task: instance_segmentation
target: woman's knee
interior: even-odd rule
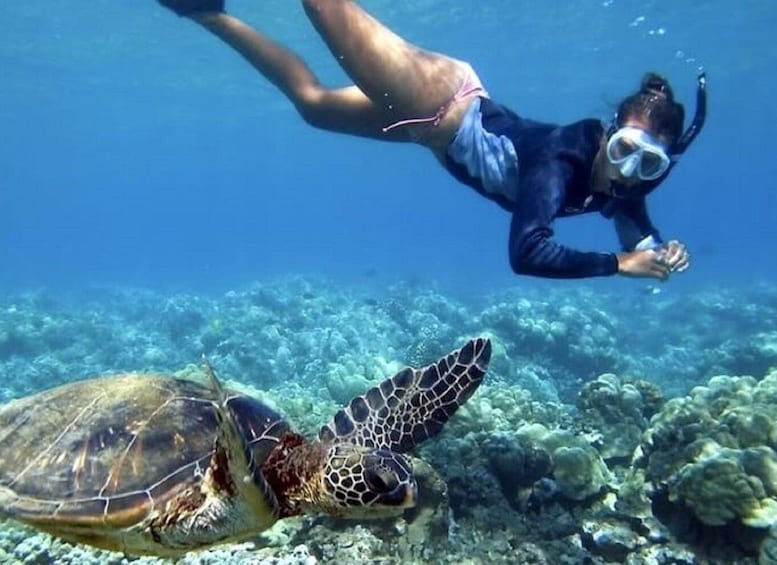
[[[300,117],[308,124],[317,128],[324,128],[325,116],[326,109],[323,106],[322,101],[325,93],[321,87],[315,87],[313,88],[307,88],[303,90],[296,96],[291,99]]]

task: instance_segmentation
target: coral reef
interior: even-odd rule
[[[597,442],[602,457],[606,460],[629,460],[640,443],[650,417],[659,409],[663,402],[662,392],[654,385],[645,380],[623,381],[613,374],[608,373],[599,376],[583,386],[578,396],[576,404],[581,414],[580,420],[585,427],[596,431],[600,436]]]
[[[567,430],[558,429],[550,430],[539,424],[534,424],[519,428],[516,432],[517,437],[548,452],[552,465],[552,476],[562,495],[572,500],[580,501],[600,493],[611,482],[611,474],[598,451],[583,438]]]
[[[722,526],[733,522],[756,528],[769,528],[777,522],[777,427],[773,419],[777,409],[777,371],[773,371],[759,382],[751,377],[716,376],[707,385],[694,388],[688,396],[670,400],[652,421],[643,447],[648,480],[658,489],[666,493],[670,502],[688,507],[702,523],[711,526]]]
[[[0,299],[0,402],[74,379],[102,373],[135,370],[199,373],[198,359],[204,352],[229,385],[277,406],[304,434],[313,434],[346,399],[400,367],[396,360],[417,366],[428,363],[467,336],[486,333],[493,339],[494,357],[485,383],[436,440],[418,451],[429,471],[424,478],[425,503],[397,519],[357,523],[319,517],[285,520],[252,541],[188,555],[180,563],[224,563],[302,564],[342,562],[403,563],[714,563],[771,564],[777,562],[777,423],[777,292],[773,286],[625,295],[586,286],[506,289],[470,299],[445,293],[434,285],[399,283],[385,288],[341,286],[324,279],[291,277],[259,283],[215,297],[124,288],[91,289],[87,296],[35,292],[7,293]],[[132,558],[67,544],[6,521],[0,524],[0,561],[12,563],[165,563],[164,559]]]

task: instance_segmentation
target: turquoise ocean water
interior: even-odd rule
[[[490,0],[366,0],[362,5],[412,42],[471,62],[494,99],[528,118],[565,124],[586,117],[610,118],[619,99],[636,89],[644,71],[666,74],[691,120],[698,72],[707,71],[709,96],[708,124],[668,179],[649,199],[650,214],[664,237],[686,242],[692,256],[692,268],[664,284],[618,278],[555,282],[513,275],[507,259],[508,214],[451,178],[423,148],[350,138],[310,129],[287,101],[224,45],[149,0],[0,2],[0,403],[78,378],[128,370],[177,371],[206,354],[227,379],[273,399],[306,434],[314,431],[343,402],[403,364],[426,365],[478,333],[492,336],[496,345],[492,368],[468,415],[451,424],[451,433],[423,453],[449,484],[451,510],[445,543],[424,535],[403,546],[398,530],[361,530],[330,523],[299,522],[297,533],[274,543],[285,563],[311,563],[291,552],[301,542],[319,562],[348,563],[351,558],[332,549],[345,539],[375,563],[498,563],[624,562],[625,553],[591,541],[590,523],[616,537],[626,530],[643,539],[628,551],[633,563],[693,563],[777,563],[777,429],[773,426],[777,380],[777,325],[777,160],[774,153],[777,2],[772,1]],[[539,424],[571,433],[562,443],[596,450],[609,467],[598,491],[579,500],[565,490],[559,468],[537,481],[523,500],[501,472],[517,464],[494,454],[515,453],[519,428]],[[701,463],[659,451],[688,439],[687,422],[703,422],[707,435],[761,483],[758,511],[736,507],[728,518],[703,513],[721,494],[695,496],[689,482]],[[346,85],[348,80],[310,25],[299,3],[291,0],[231,0],[229,11],[296,49],[326,85]],[[88,558],[2,522],[0,529],[0,562],[82,563]],[[557,222],[558,239],[582,249],[616,250],[613,225],[592,215]],[[651,508],[605,513],[607,491],[623,496],[627,476],[647,468]],[[682,424],[641,384],[637,419],[627,383],[638,380],[662,389],[664,398],[679,397],[692,415]],[[632,437],[643,453],[655,448],[655,460],[608,455],[611,437]],[[560,483],[563,496],[539,495],[544,478]],[[231,562],[261,563],[251,549],[232,553]],[[693,411],[724,404],[730,409],[704,417]],[[122,563],[121,557],[88,554],[96,562]],[[680,465],[673,475],[656,463],[667,459]],[[719,392],[686,395],[698,384]],[[663,561],[645,557],[649,551],[667,551]],[[711,454],[708,444],[683,452]],[[708,382],[721,374],[742,380]],[[729,440],[745,428],[749,439]],[[688,516],[681,525],[666,516]]]
[[[290,105],[224,46],[148,1],[71,3],[43,0],[33,3],[2,4],[0,120],[4,142],[0,158],[0,244],[4,287],[77,286],[93,282],[120,282],[193,288],[231,288],[270,274],[308,272],[353,278],[368,272],[403,277],[440,277],[469,284],[473,271],[487,284],[517,284],[506,260],[507,214],[450,178],[421,148],[363,141],[312,130],[297,117]],[[524,115],[546,121],[569,122],[585,117],[609,118],[614,104],[637,86],[643,72],[655,69],[667,75],[692,115],[696,72],[702,66],[709,75],[710,109],[707,128],[666,185],[651,198],[651,212],[663,235],[687,241],[695,264],[682,283],[693,286],[726,280],[741,282],[775,277],[769,250],[774,245],[775,169],[769,131],[776,122],[772,96],[777,47],[770,38],[777,15],[773,2],[552,1],[525,5],[506,0],[478,1],[367,1],[366,7],[412,41],[471,61],[494,98]],[[347,81],[305,18],[300,4],[287,0],[235,1],[229,9],[300,51],[326,84],[343,85]],[[561,239],[584,248],[612,249],[616,242],[610,226],[594,217],[558,223]]]

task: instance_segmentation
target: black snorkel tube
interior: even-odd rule
[[[702,71],[697,78],[696,108],[694,117],[691,124],[673,146],[671,152],[672,160],[675,161],[683,154],[700,132],[705,122],[707,110],[706,76],[706,72]]]

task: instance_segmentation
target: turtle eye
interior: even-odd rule
[[[397,476],[389,470],[385,468],[380,467],[376,469],[367,469],[365,472],[365,480],[371,489],[376,492],[388,492],[392,491],[398,486],[399,482]]]

